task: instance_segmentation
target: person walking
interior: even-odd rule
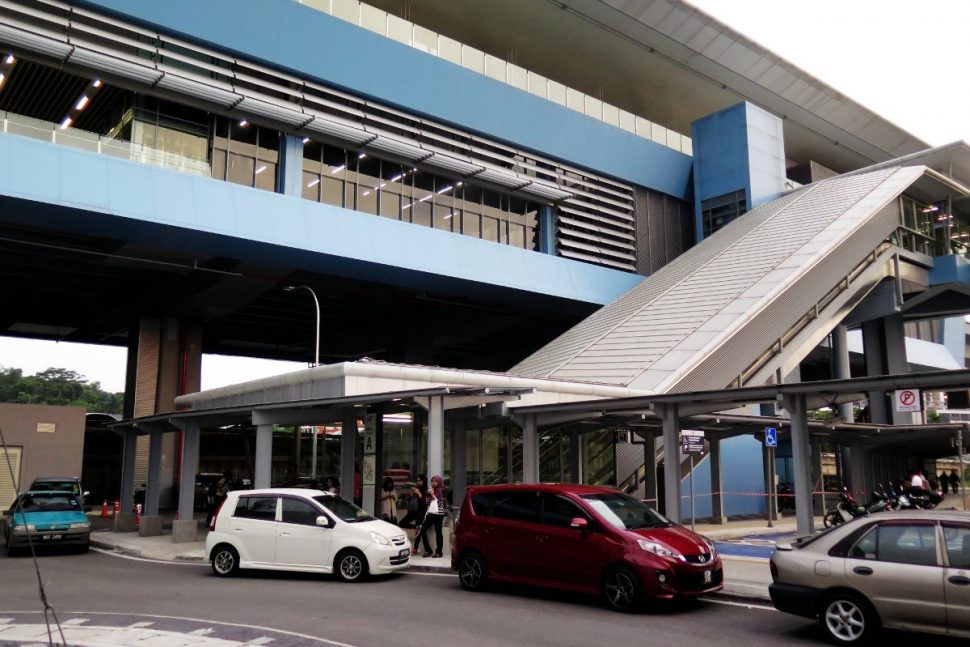
[[[441,476],[436,475],[431,478],[431,483],[424,498],[427,504],[427,511],[415,544],[418,547],[423,539],[425,548],[423,557],[432,557],[430,542],[427,533],[433,527],[435,531],[436,550],[432,556],[439,558],[443,556],[443,536],[442,527],[445,515],[448,511],[448,505]]]
[[[950,487],[953,493],[958,493],[962,485],[960,481],[960,477],[955,469],[950,471],[949,480]]]
[[[948,493],[949,489],[949,477],[946,472],[942,472],[939,477],[939,482],[940,488],[943,494]]]
[[[214,497],[214,511],[218,511],[221,506],[225,501],[232,488],[232,475],[230,470],[225,470],[216,485],[216,491]]]

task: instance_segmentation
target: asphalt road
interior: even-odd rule
[[[85,555],[55,553],[42,555],[39,561],[47,598],[62,621],[81,623],[129,623],[164,622],[187,633],[216,631],[205,627],[205,622],[280,630],[355,647],[457,645],[464,647],[524,645],[587,646],[593,644],[655,644],[724,645],[726,640],[746,647],[821,644],[821,636],[810,622],[768,609],[702,601],[676,605],[663,604],[639,614],[628,615],[607,611],[596,598],[514,587],[502,587],[480,594],[462,591],[455,576],[410,573],[359,584],[343,584],[328,576],[257,572],[226,580],[214,577],[207,565],[156,563],[91,552]],[[3,622],[25,622],[23,612],[42,610],[32,559],[1,557],[0,628]],[[313,644],[296,635],[267,633],[275,645]],[[933,638],[937,647],[949,646],[950,640]],[[181,626],[170,618],[186,618]]]

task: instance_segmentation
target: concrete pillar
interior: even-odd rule
[[[724,513],[722,491],[721,465],[720,462],[720,437],[714,434],[709,440],[709,444],[710,454],[709,458],[710,464],[710,485],[712,496],[712,523],[723,524],[727,522],[727,518]]]
[[[833,379],[851,379],[851,367],[847,339],[847,327],[840,324],[834,328],[831,335],[833,360]],[[837,415],[848,423],[854,422],[854,415],[852,403],[837,404]]]
[[[353,407],[349,407],[344,410],[342,423],[340,473],[340,491],[343,497],[349,500],[354,500],[355,467],[357,460],[357,439],[358,435],[357,422],[357,412]]]
[[[256,426],[256,442],[254,464],[254,488],[266,488],[271,487],[272,471],[272,460],[273,428],[273,424],[262,424]]]
[[[644,498],[651,507],[659,508],[657,480],[656,439],[656,434],[651,430],[646,430],[638,432],[644,440],[644,463],[645,467],[644,474]]]
[[[429,484],[432,475],[442,475],[444,471],[444,409],[442,396],[434,396],[429,398],[428,421],[428,472]]]
[[[850,447],[850,458],[848,480],[847,486],[853,493],[865,491],[868,478],[866,467],[866,454],[861,441],[853,441]]]
[[[821,497],[814,495],[815,484],[823,484],[822,471],[822,455],[820,440],[814,437],[810,437],[811,474],[811,478],[813,485],[813,514],[819,515],[824,513],[824,509],[822,508]]]
[[[796,523],[797,531],[802,534],[807,534],[814,531],[814,519],[812,507],[811,458],[807,417],[804,394],[784,395],[784,407],[790,413],[791,427],[791,441],[793,452],[793,462],[795,498]]]
[[[464,500],[467,483],[467,469],[466,460],[467,456],[466,445],[467,434],[465,420],[452,422],[450,433],[450,468],[452,496],[451,503],[453,509],[458,509]]]
[[[134,524],[135,516],[132,511],[133,505],[134,481],[136,454],[136,449],[138,442],[138,432],[134,429],[124,429],[124,435],[121,476],[121,488],[119,496],[119,504],[120,512],[116,516],[114,522],[114,532],[131,532],[136,529]]]
[[[578,484],[583,482],[583,466],[581,458],[582,452],[582,437],[576,428],[569,428],[568,433],[570,441],[568,457],[569,464],[570,482]]]
[[[172,542],[177,543],[196,541],[196,536],[198,525],[194,517],[195,476],[198,471],[200,440],[200,434],[198,423],[193,420],[187,420],[182,423],[183,434],[180,477],[178,499],[178,517],[173,523]]]
[[[905,374],[910,372],[906,354],[904,321],[901,315],[886,316],[882,321],[884,329],[886,371],[890,374]],[[889,395],[890,421],[897,425],[922,424],[922,412],[896,412],[891,391]]]
[[[654,407],[662,422],[663,434],[663,444],[665,500],[665,514],[667,518],[676,523],[680,523],[682,519],[680,489],[681,480],[680,459],[680,432],[678,408],[675,404],[668,405],[664,404]]]
[[[303,137],[294,135],[285,134],[281,137],[279,155],[280,165],[277,186],[278,193],[299,198],[302,197],[303,163]]]
[[[885,343],[882,324],[881,320],[865,321],[862,326],[866,375],[871,377],[887,375],[883,351]],[[870,422],[880,424],[888,424],[891,420],[885,393],[881,391],[869,392],[869,404]]]
[[[524,418],[523,435],[523,483],[537,483],[539,479],[538,442],[538,438],[536,418],[534,414],[526,414]]]
[[[161,518],[159,514],[160,480],[162,460],[163,442],[164,429],[161,423],[153,423],[149,430],[149,459],[145,498],[145,507],[138,528],[139,536],[152,536],[161,534]]]

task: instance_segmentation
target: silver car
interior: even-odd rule
[[[851,645],[865,642],[882,627],[970,637],[970,514],[965,512],[930,510],[911,510],[903,512],[888,512],[856,519],[816,535],[797,539],[790,543],[778,543],[770,564],[773,581],[769,588],[774,606],[781,611],[819,620],[820,627],[836,644]]]

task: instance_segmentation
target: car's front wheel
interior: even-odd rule
[[[353,549],[349,549],[339,553],[335,561],[335,572],[342,581],[347,582],[356,582],[366,578],[368,571],[368,566],[366,558],[360,551]]]
[[[221,577],[227,577],[235,575],[238,571],[239,567],[239,556],[237,551],[232,547],[228,545],[219,545],[213,552],[211,556],[211,566],[214,573]]]
[[[636,575],[631,569],[624,567],[614,567],[607,571],[603,579],[602,591],[605,601],[612,610],[623,612],[629,612],[637,609],[641,601],[641,586]]]
[[[819,615],[819,625],[831,640],[838,645],[857,645],[866,643],[878,629],[878,619],[874,610],[864,599],[850,593],[840,593],[828,597],[824,603]]]
[[[484,589],[487,582],[488,573],[483,557],[477,553],[470,552],[463,554],[459,562],[458,571],[459,579],[463,588],[470,591],[480,591]]]

